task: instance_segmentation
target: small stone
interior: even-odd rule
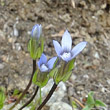
[[[12,107],[14,103],[10,103],[12,104],[4,105],[4,106],[2,110],[7,110],[11,107]],[[23,105],[21,104],[17,104],[17,106],[12,110],[17,110]],[[26,107],[22,110],[30,110],[30,107]]]
[[[101,9],[105,9],[107,5],[106,3],[105,3],[101,5]]]
[[[76,78],[77,78],[77,76],[73,74],[72,74],[69,80],[70,80],[70,82],[74,83]]]
[[[100,65],[100,61],[96,59],[93,60],[93,65],[99,66]]]
[[[91,4],[90,10],[93,11],[97,10],[96,9],[96,6],[93,4]]]
[[[69,14],[65,14],[61,16],[60,15],[60,19],[61,19],[67,23],[70,22],[71,19]]]
[[[89,77],[86,73],[83,77],[86,79],[89,79]]]
[[[61,82],[60,82],[57,88],[50,99],[47,103],[47,104],[45,105],[50,106],[54,103],[58,101],[61,101],[64,97],[66,94],[66,87],[65,83]],[[42,97],[45,97],[47,95],[54,83],[53,79],[51,79],[49,80],[47,85],[41,89],[42,93]]]
[[[19,36],[19,32],[17,28],[15,27],[13,30],[13,34],[16,38],[17,37]]]
[[[94,55],[95,58],[100,59],[98,52],[97,51]]]
[[[56,102],[52,104],[49,110],[72,110],[72,107],[68,104],[64,102]]]
[[[76,90],[77,88],[77,91],[83,91],[84,89],[84,87],[82,86],[77,86]]]
[[[21,49],[21,47],[20,43],[16,43],[13,45],[13,49],[17,50],[18,51],[22,50]]]
[[[4,68],[4,65],[0,63],[0,70]]]
[[[110,86],[110,79],[107,79],[107,82]]]

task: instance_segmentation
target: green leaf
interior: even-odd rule
[[[53,68],[55,68],[57,63],[59,59],[58,56],[53,66]]]
[[[72,106],[73,108],[77,108],[77,105],[75,101],[71,101]]]
[[[37,78],[37,74],[39,71],[39,70],[38,68],[34,74],[32,81],[35,85]]]
[[[49,79],[49,76],[47,72],[42,73],[38,70],[37,70],[34,75],[32,80],[34,84],[42,88],[43,87],[46,85]]]
[[[0,88],[0,109],[2,109],[4,104],[5,99],[6,97],[5,98],[4,88]]]
[[[95,104],[96,107],[103,106],[101,107],[106,107],[106,104],[99,100],[97,100],[96,99]]]
[[[42,36],[41,38],[41,54],[43,52],[44,48],[44,40]]]
[[[40,88],[40,105],[42,102],[42,97],[41,90],[41,86]]]
[[[34,57],[39,58],[40,58],[42,53],[41,48],[39,46],[37,53],[36,51],[36,56]]]
[[[62,81],[65,82],[68,80],[72,73],[72,68],[73,70],[74,66],[75,59],[72,59],[71,61],[67,63],[64,69],[64,75],[62,77]]]
[[[15,89],[13,93],[14,96],[19,94],[20,91],[17,89]]]
[[[59,76],[59,73],[55,74],[54,73],[54,78],[53,78],[56,84],[58,85],[62,78],[60,74]]]
[[[87,101],[87,105],[94,105],[95,103],[93,96],[95,94],[91,91],[88,95]]]
[[[62,79],[63,82],[66,82],[68,80],[72,73],[72,71],[70,71],[64,75]]]
[[[92,106],[90,106],[86,105],[82,110],[90,110],[94,107]]]
[[[38,54],[38,50],[39,44],[37,43],[39,43],[36,39],[32,38],[31,38],[28,44],[28,50],[30,53],[31,58],[35,60],[36,59],[37,59]],[[41,49],[40,48],[40,50],[41,50]]]
[[[68,66],[68,72],[72,70],[74,67],[74,65],[75,59],[73,59],[67,64]]]
[[[49,75],[52,79],[54,75],[57,74],[58,70],[57,66],[56,68],[52,69],[49,74]]]

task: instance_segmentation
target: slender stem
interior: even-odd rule
[[[32,80],[34,73],[36,69],[36,60],[33,60],[33,70],[30,81],[29,82],[27,86],[20,97],[19,98],[16,102],[9,110],[12,110],[20,101],[24,96],[30,87],[32,83]]]
[[[74,98],[75,102],[77,102],[83,109],[85,107],[78,99]]]
[[[30,100],[29,100],[18,110],[21,110],[25,107],[30,104],[36,95],[38,91],[39,87],[37,86],[35,91],[33,95]]]
[[[36,110],[41,110],[43,106],[47,103],[50,98],[57,87],[57,86],[54,82],[54,84],[49,93],[45,99],[42,103]]]

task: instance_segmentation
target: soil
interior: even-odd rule
[[[32,61],[30,57],[27,49],[27,45],[30,38],[30,34],[32,27],[36,24],[41,24],[43,28],[43,32],[42,35],[45,39],[44,53],[50,58],[56,55],[53,45],[52,40],[54,39],[60,41],[63,34],[66,29],[70,32],[73,42],[73,46],[74,46],[81,41],[86,41],[88,42],[87,46],[84,50],[76,59],[76,65],[74,71],[73,69],[73,74],[69,80],[66,84],[68,88],[68,95],[74,96],[76,98],[82,102],[80,103],[84,103],[82,99],[85,98],[90,91],[94,91],[96,99],[99,99],[106,103],[108,107],[108,110],[110,109],[110,9],[110,4],[109,0],[108,1],[102,0],[1,0],[0,3],[0,86],[5,87],[9,96],[14,89],[18,89],[21,91],[24,89],[28,82],[32,71]],[[34,92],[32,87],[29,92],[30,93]]]

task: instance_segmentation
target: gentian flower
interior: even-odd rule
[[[56,52],[58,56],[59,57],[63,60],[67,62],[68,62],[77,56],[85,47],[87,43],[87,42],[84,41],[79,43],[80,44],[78,44],[72,49],[71,50],[72,44],[72,39],[70,33],[66,30],[63,35],[61,43],[61,46],[57,41],[53,40],[54,47]]]
[[[48,72],[52,69],[55,62],[57,58],[58,57],[55,57],[51,58],[48,62],[47,59],[44,53],[42,53],[42,54],[39,61],[37,63],[39,68],[41,72]]]
[[[34,25],[31,32],[31,36],[34,38],[39,39],[41,35],[42,31],[42,26],[38,24]]]
[[[33,26],[31,33],[31,38],[28,44],[28,49],[30,53],[31,58],[35,60],[38,58],[40,58],[41,55],[43,51],[44,47],[44,40],[42,36],[41,37],[42,31],[42,26],[38,24],[34,25],[36,26]]]
[[[51,58],[48,62],[47,59],[44,53],[42,53],[42,54],[39,61],[37,63],[39,69],[37,69],[33,77],[33,83],[40,87],[44,87],[47,83],[49,79],[50,75],[49,77],[49,73],[51,72],[51,68],[52,69],[55,62],[57,58],[58,57],[55,57]]]

